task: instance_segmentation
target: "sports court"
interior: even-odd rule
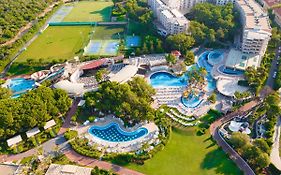
[[[66,15],[67,16],[73,8],[73,6],[62,6],[59,10],[58,9],[54,15],[53,15],[49,21],[49,23],[51,23],[62,22]]]
[[[73,6],[72,10],[67,14],[63,20],[63,22],[106,22],[110,21],[110,16],[113,5],[113,2],[111,1],[96,1],[90,0],[88,1],[84,1],[74,2],[70,4],[68,4],[69,7],[69,5]]]
[[[138,36],[127,36],[126,39],[125,44],[126,42],[126,47],[130,48],[131,47],[139,47],[141,44],[141,38]]]
[[[118,51],[119,44],[119,40],[91,40],[88,45],[84,48],[84,52],[83,55],[113,55],[111,56],[117,55]]]

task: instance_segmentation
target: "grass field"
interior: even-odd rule
[[[113,2],[111,1],[107,2],[103,1],[83,1],[75,3],[72,4],[74,7],[69,14],[65,17],[63,21],[66,22],[87,22],[92,21],[97,22],[104,21],[102,22],[110,21],[110,16],[113,4]]]
[[[158,153],[150,160],[146,161],[144,165],[129,165],[128,168],[134,169],[148,175],[169,175],[173,174],[178,175],[213,175],[217,174],[238,175],[243,174],[221,149],[210,139],[210,135],[206,134],[202,136],[197,136],[195,130],[191,128],[185,131],[174,129],[171,135],[171,139],[164,149]]]
[[[112,39],[119,39],[124,37],[124,29],[123,27],[109,26],[98,26],[94,28],[94,33],[92,39],[99,40],[100,40],[107,39],[105,40]]]
[[[39,60],[41,57],[45,61],[51,61],[57,59],[71,59],[79,53],[80,49],[82,49],[88,42],[92,28],[93,27],[88,27],[82,26],[84,27],[49,27],[29,46],[26,51],[23,52],[16,61],[19,62],[24,62],[29,59]]]

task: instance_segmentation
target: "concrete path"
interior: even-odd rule
[[[106,162],[91,158],[83,156],[77,153],[73,150],[69,150],[64,153],[68,159],[80,165],[84,166],[93,167],[97,166],[100,168],[113,171],[118,174],[123,175],[143,175],[143,174],[136,171],[131,170],[123,167]]]
[[[274,164],[277,169],[281,170],[281,161],[279,153],[280,145],[279,146],[280,133],[281,123],[280,119],[279,119],[275,127],[275,129],[273,137],[273,143],[271,152],[270,157],[271,163]]]

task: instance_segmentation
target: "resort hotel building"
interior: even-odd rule
[[[241,49],[243,53],[258,55],[263,56],[266,50],[269,41],[271,36],[271,28],[269,23],[269,19],[267,13],[263,10],[261,6],[257,4],[254,0],[236,0],[235,5],[236,9],[240,12],[240,18],[242,25],[243,28],[242,41]]]
[[[157,24],[157,26],[159,34],[166,36],[167,35],[171,34],[182,33],[187,32],[189,21],[185,18],[183,14],[175,8],[171,8],[177,6],[174,6],[178,3],[175,3],[170,7],[165,4],[160,0],[148,0],[148,3],[154,13],[155,17],[156,17],[159,24]]]

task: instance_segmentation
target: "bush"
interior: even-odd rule
[[[96,117],[95,116],[91,116],[88,118],[89,122],[93,122],[94,121]]]
[[[78,132],[74,130],[68,130],[68,131],[64,133],[64,137],[68,140],[72,139],[78,136]]]

